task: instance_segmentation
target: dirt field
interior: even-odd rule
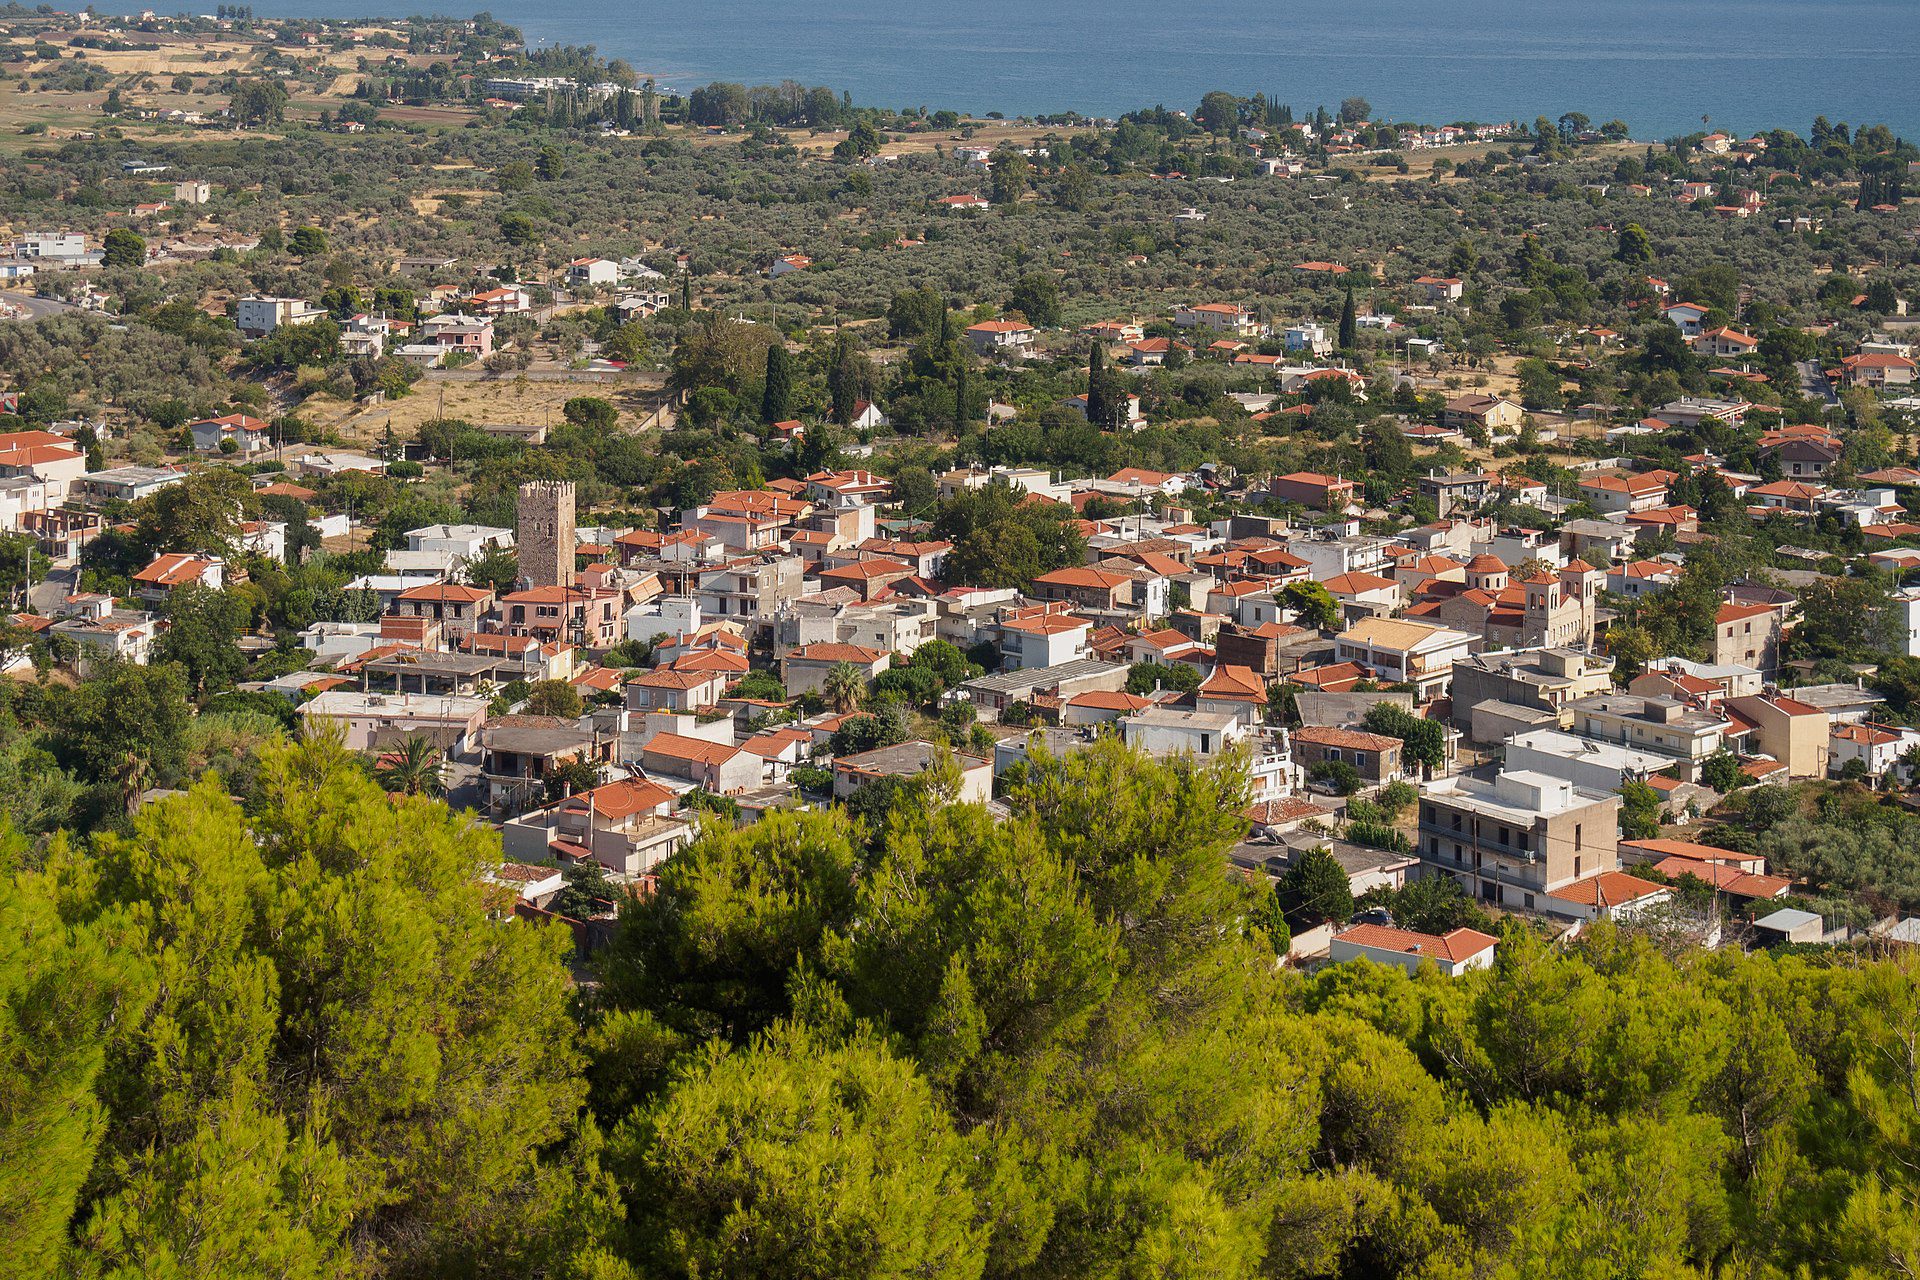
[[[331,397],[315,397],[302,404],[301,415],[315,424],[338,431],[349,443],[366,444],[378,441],[390,425],[400,438],[412,438],[422,423],[442,416],[476,423],[555,424],[563,422],[562,408],[574,396],[596,396],[610,400],[620,409],[622,426],[632,431],[651,417],[661,398],[657,383],[601,383],[525,380],[510,377],[498,380],[423,381],[405,398],[359,409]]]
[[[1489,151],[1502,150],[1512,153],[1525,151],[1530,144],[1523,140],[1497,139],[1488,142],[1404,152],[1410,172],[1402,174],[1393,169],[1373,166],[1377,156],[1356,157],[1346,161],[1344,166],[1353,168],[1365,181],[1416,181],[1431,177],[1436,163],[1443,158],[1455,166],[1464,160],[1481,160]],[[1633,155],[1636,159],[1645,154],[1647,143],[1630,142],[1604,143],[1579,148],[1581,157]],[[1445,182],[1465,182],[1469,180],[1447,177]]]
[[[499,193],[479,188],[447,188],[434,190],[425,195],[409,197],[409,201],[416,212],[423,216],[432,216],[438,213],[446,198],[450,196],[460,196],[475,200],[485,200]]]

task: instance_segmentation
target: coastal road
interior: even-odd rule
[[[64,302],[11,291],[0,291],[0,318],[32,320],[65,312],[76,312],[82,309]]]

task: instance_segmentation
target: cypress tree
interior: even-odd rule
[[[768,348],[762,406],[762,420],[768,424],[788,420],[791,416],[791,407],[793,392],[793,377],[790,357],[782,341],[777,340]]]
[[[1357,322],[1354,292],[1351,283],[1347,289],[1339,321],[1338,336],[1338,345],[1343,350],[1350,350],[1354,347],[1357,333]]]
[[[1088,422],[1104,428],[1108,425],[1109,411],[1106,392],[1106,378],[1107,362],[1104,342],[1095,339],[1090,356],[1086,411]]]

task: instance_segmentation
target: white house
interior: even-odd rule
[[[386,567],[395,572],[428,572],[451,574],[461,563],[479,559],[491,548],[512,548],[515,535],[511,529],[475,524],[437,524],[406,531],[406,548],[390,550],[386,556]]]
[[[1377,924],[1356,924],[1334,935],[1329,944],[1329,961],[1336,963],[1359,959],[1416,972],[1422,963],[1431,962],[1447,977],[1492,966],[1498,939],[1463,926],[1438,936]]]
[[[1336,661],[1360,664],[1374,678],[1389,683],[1412,683],[1417,700],[1425,701],[1444,691],[1450,682],[1453,663],[1469,655],[1477,638],[1467,633],[1417,621],[1374,617],[1361,619],[1336,639]]]
[[[1701,304],[1688,302],[1676,302],[1662,307],[1662,315],[1680,329],[1684,337],[1691,339],[1699,337],[1703,330],[1702,322],[1711,309]]]
[[[1864,763],[1869,779],[1891,777],[1901,756],[1912,746],[1920,743],[1920,732],[1903,726],[1868,723],[1836,724],[1830,731],[1829,768],[1837,774],[1853,759]]]
[[[63,261],[70,262],[85,259],[88,255],[85,234],[77,232],[28,232],[15,246],[15,256],[56,262]]]
[[[1070,661],[1090,656],[1089,639],[1093,623],[1089,620],[1067,613],[1054,612],[1014,618],[1001,623],[1001,652],[1005,669],[1014,670],[1055,667]]]
[[[1324,325],[1309,323],[1298,323],[1285,328],[1280,335],[1287,351],[1291,353],[1307,353],[1317,357],[1331,355],[1334,345]]]
[[[585,257],[568,262],[567,278],[570,285],[590,287],[609,286],[616,284],[620,278],[620,269],[617,263],[603,258]]]
[[[1031,348],[1035,341],[1036,333],[1033,327],[1022,322],[1009,320],[991,320],[970,325],[965,332],[970,343],[979,354],[1016,353]]]
[[[1203,303],[1204,304],[1175,306],[1172,313],[1173,323],[1179,328],[1197,330],[1239,338],[1257,338],[1266,335],[1267,326],[1261,323],[1253,311],[1237,304]]]

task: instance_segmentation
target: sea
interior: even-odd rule
[[[789,79],[848,92],[858,104],[1028,116],[1069,112],[1104,117],[1155,105],[1192,110],[1205,92],[1266,93],[1301,114],[1357,95],[1371,103],[1374,119],[1435,124],[1585,114],[1597,123],[1623,119],[1635,138],[1658,139],[1707,128],[1741,135],[1779,126],[1806,132],[1817,115],[1852,125],[1883,123],[1907,138],[1920,138],[1920,0],[1353,0],[1315,5],[1246,0],[1185,4],[1156,0],[493,0],[487,11],[522,30],[530,45],[589,44],[680,91],[717,79],[764,84]],[[368,17],[371,0],[253,0],[258,16]]]

